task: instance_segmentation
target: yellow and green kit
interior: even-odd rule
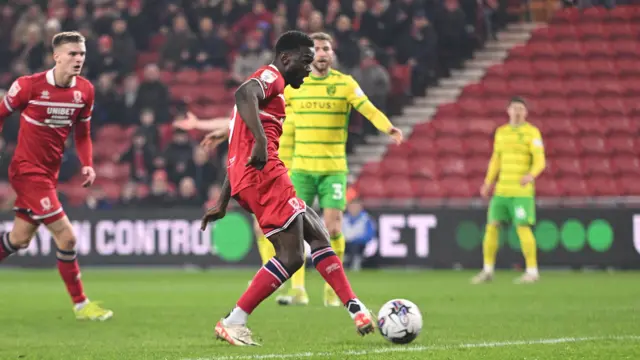
[[[491,184],[497,179],[494,195],[490,202],[488,213],[488,223],[511,223],[515,225],[534,225],[536,220],[535,205],[535,188],[533,183],[522,186],[520,182],[523,177],[528,174],[537,177],[545,167],[545,159],[544,148],[541,134],[538,128],[526,122],[516,126],[508,124],[499,127],[496,131],[494,141],[493,152],[485,180],[485,184]]]
[[[382,132],[388,133],[393,126],[388,118],[374,106],[352,77],[332,69],[323,77],[308,76],[299,89],[294,89],[289,86],[285,87],[286,111],[283,134],[280,140],[280,157],[290,169],[291,176],[297,195],[311,206],[317,197],[322,209],[337,209],[344,210],[346,206],[346,191],[348,168],[346,152],[346,145],[348,134],[349,116],[352,109],[357,110]]]

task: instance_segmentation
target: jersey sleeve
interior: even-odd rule
[[[87,96],[86,103],[84,107],[81,111],[78,118],[80,122],[86,122],[91,120],[93,108],[94,108],[95,92],[93,85],[89,84],[89,86],[87,92]]]
[[[544,147],[541,134],[537,128],[532,128],[532,134],[531,141],[529,145],[530,152],[532,156],[532,162],[530,170],[530,174],[536,177],[543,171],[546,166],[546,161],[544,151]]]
[[[4,118],[13,112],[22,110],[27,106],[30,99],[31,87],[31,81],[26,77],[21,77],[15,80],[7,92],[0,105],[0,118]]]
[[[269,68],[265,68],[253,74],[255,75],[249,79],[252,80],[256,80],[260,84],[263,91],[263,99],[267,99],[275,97],[284,92],[284,80],[279,73]]]
[[[347,85],[347,100],[353,107],[353,108],[357,110],[364,104],[368,101],[368,98],[357,82],[350,76],[348,76],[346,81]]]

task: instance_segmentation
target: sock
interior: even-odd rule
[[[247,289],[237,302],[237,307],[247,315],[252,313],[255,308],[265,299],[278,289],[282,284],[288,280],[290,272],[286,268],[276,257],[273,257],[257,272]],[[243,325],[246,321],[246,315],[242,323],[238,322],[241,317],[234,316],[234,311],[237,315],[238,311],[234,310],[225,320],[225,325],[234,324],[239,324]]]
[[[529,226],[521,226],[516,226],[516,230],[518,237],[519,237],[523,255],[525,259],[526,268],[526,272],[533,275],[537,275],[538,273],[537,259],[536,246],[536,241],[534,236]]]
[[[82,282],[80,278],[80,271],[78,262],[76,257],[77,255],[75,250],[68,251],[58,250],[56,254],[57,258],[57,265],[60,275],[66,286],[68,292],[71,297],[74,304],[84,303],[87,299],[84,293]]]
[[[305,275],[306,255],[305,257],[305,261],[300,269],[295,272],[291,278],[291,285],[293,289],[300,289],[304,290],[305,288]]]
[[[332,288],[336,293],[344,305],[346,306],[350,300],[356,299],[356,297],[345,274],[342,263],[331,247],[324,247],[313,250],[311,256],[315,267],[325,280]]]
[[[498,243],[499,229],[496,225],[487,224],[483,241],[484,271],[489,272],[493,272],[495,264],[498,247]]]
[[[269,260],[275,256],[275,250],[272,243],[268,239],[268,238],[263,235],[257,238],[257,244],[260,256],[262,260],[262,265],[266,264]]]
[[[338,235],[331,237],[330,241],[331,247],[337,256],[342,263],[344,261],[344,257],[346,245],[345,239],[342,233],[338,234]],[[330,284],[325,283],[325,291],[332,291]]]
[[[6,258],[16,252],[18,249],[11,244],[9,240],[10,235],[10,232],[0,232],[0,261],[4,260]]]

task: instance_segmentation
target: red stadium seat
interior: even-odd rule
[[[590,192],[585,181],[581,178],[577,177],[564,177],[559,179],[558,184],[561,189],[562,193],[567,196],[574,197],[586,197],[590,195]]]
[[[592,155],[605,156],[608,152],[605,141],[602,138],[594,136],[585,136],[580,139],[580,145],[583,151],[583,154],[588,155]]]
[[[613,136],[608,139],[608,146],[611,150],[614,155],[624,155],[622,154],[631,155],[636,155],[640,154],[640,152],[635,143],[634,137],[630,135],[626,136]]]
[[[550,170],[556,175],[562,177],[570,176],[575,177],[583,177],[583,172],[581,164],[578,158],[574,157],[559,157],[550,162]]]
[[[435,146],[437,149],[439,155],[453,154],[460,155],[464,154],[463,141],[458,137],[444,136],[435,139]]]
[[[386,158],[380,162],[380,167],[381,175],[388,177],[392,177],[400,175],[403,176],[407,175],[410,171],[408,164],[408,159],[399,157],[393,158]]]
[[[459,157],[444,157],[438,159],[438,167],[442,176],[447,177],[452,176],[463,177],[467,175],[467,171],[465,162],[463,158]]]
[[[367,162],[363,167],[360,174],[363,177],[372,177],[379,176],[381,173],[381,167],[380,162]]]
[[[437,161],[432,158],[428,157],[412,157],[409,162],[409,172],[412,177],[416,179],[438,179],[440,170],[437,165]]]
[[[400,176],[395,176],[389,178],[384,181],[383,185],[385,189],[386,196],[390,198],[403,198],[410,199],[414,197],[413,189],[410,182],[406,177]]]
[[[548,176],[543,176],[540,180],[536,180],[535,186],[536,190],[536,195],[543,196],[554,197],[558,196],[562,196],[562,191],[554,179]]]
[[[444,190],[440,187],[440,183],[436,181],[424,180],[413,180],[412,183],[412,189],[415,197],[422,199],[428,199],[441,198],[445,196]]]
[[[448,198],[467,198],[475,196],[475,187],[471,187],[466,179],[461,177],[450,177],[446,178],[443,178],[440,184]]]
[[[566,155],[572,157],[576,157],[580,155],[580,150],[574,139],[558,138],[551,138],[545,141],[545,150],[548,154],[553,155]]]
[[[620,189],[622,194],[628,196],[640,196],[640,183],[637,177],[624,177],[619,180]]]
[[[489,159],[484,156],[473,156],[468,158],[466,162],[466,170],[468,174],[472,177],[477,176],[485,176],[489,163]]]
[[[379,178],[375,177],[364,177],[359,179],[356,186],[358,192],[363,198],[374,199],[382,199],[386,197],[386,191],[383,182]]]
[[[609,157],[586,157],[582,162],[582,167],[584,170],[584,174],[590,176],[607,176],[611,177],[614,175],[612,166],[608,158]]]
[[[607,176],[594,176],[589,179],[588,185],[591,195],[600,196],[621,196],[622,192],[619,188],[617,181],[611,177]]]
[[[610,131],[606,124],[601,123],[599,118],[595,117],[583,117],[578,120],[574,121],[573,122],[578,131],[579,134],[584,136],[587,135],[592,135],[601,137],[606,135]]]
[[[626,154],[628,155],[620,155],[612,157],[611,162],[612,169],[615,174],[618,175],[640,178],[640,160],[637,156]]]
[[[440,137],[441,136],[458,136],[462,135],[465,131],[467,127],[467,123],[460,121],[455,120],[457,119],[444,119],[446,120],[432,121],[435,130],[436,136]]]

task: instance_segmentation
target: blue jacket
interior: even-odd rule
[[[342,230],[347,243],[362,244],[366,244],[374,238],[375,234],[375,225],[369,216],[367,212],[363,210],[361,213],[356,216],[352,216],[347,212],[344,214]]]

